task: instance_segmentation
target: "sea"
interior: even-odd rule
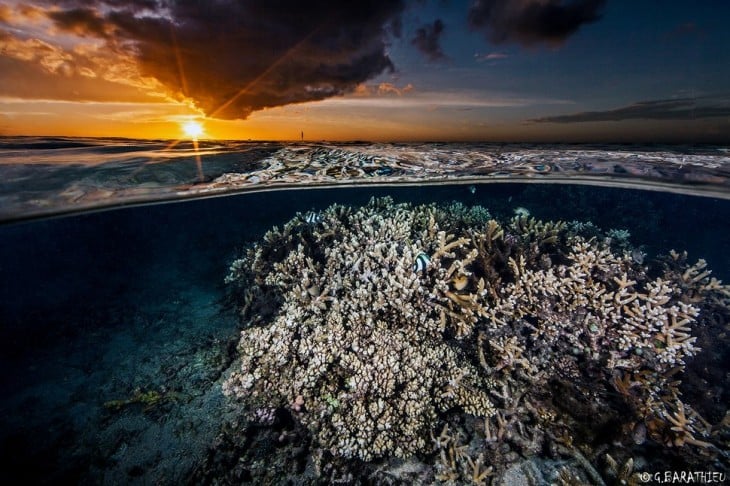
[[[730,146],[572,144],[188,141],[45,137],[1,137],[0,146],[0,456],[5,484],[598,484],[727,483],[730,466],[730,273]]]

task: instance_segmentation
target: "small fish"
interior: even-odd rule
[[[472,194],[475,194],[476,190],[476,186],[475,185],[471,185],[468,187],[468,191]]]
[[[426,269],[430,262],[430,257],[426,253],[420,252],[415,260],[414,267],[414,272],[421,272]]]
[[[320,223],[323,219],[322,213],[311,211],[306,214],[305,218],[304,218],[306,223],[314,225]]]
[[[634,248],[631,252],[631,256],[634,262],[640,265],[642,265],[643,264],[646,253],[637,248]]]

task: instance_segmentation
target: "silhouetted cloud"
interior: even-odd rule
[[[468,16],[471,27],[485,32],[489,40],[495,43],[514,41],[527,45],[531,45],[543,42],[554,44],[561,43],[584,24],[596,21],[600,18],[600,11],[606,0],[475,0],[470,8]]]
[[[390,32],[395,38],[400,38],[402,34],[402,30],[403,26],[401,17],[399,16],[392,19],[389,25]]]
[[[189,98],[208,115],[223,118],[245,118],[253,111],[300,102],[319,100],[351,91],[358,85],[394,67],[386,51],[388,33],[398,34],[404,0],[373,0],[365,2],[335,2],[324,0],[280,0],[272,4],[270,0],[218,1],[213,4],[196,0],[165,1],[161,0],[61,0],[48,3],[47,16],[57,29],[80,36],[104,39],[110,56],[133,57],[141,75],[157,79],[172,96]]]
[[[428,24],[418,28],[413,39],[411,40],[411,44],[415,46],[418,50],[428,57],[429,60],[436,61],[445,59],[446,57],[440,46],[440,39],[445,27],[443,22],[438,18],[432,24]]]
[[[99,14],[94,9],[86,8],[74,8],[66,11],[60,10],[47,12],[47,16],[52,20],[59,29],[81,36],[101,37],[106,38],[114,27],[109,23]]]
[[[536,118],[528,121],[540,123],[572,123],[610,121],[619,121],[632,119],[675,120],[694,119],[720,117],[730,117],[730,100],[706,98],[683,98],[681,99],[658,100],[639,102],[623,107],[611,110],[601,111],[582,112],[573,114]]]

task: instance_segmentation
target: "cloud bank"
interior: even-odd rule
[[[509,42],[517,42],[524,45],[533,45],[541,43],[560,44],[583,25],[598,20],[605,0],[475,0],[469,10],[468,17],[471,28],[484,32],[490,41],[497,44]]]
[[[657,100],[639,102],[612,110],[583,112],[565,115],[543,117],[529,120],[530,122],[545,123],[569,123],[615,121],[620,121],[634,119],[661,120],[688,120],[704,118],[725,117],[730,117],[730,101],[726,99],[698,98],[683,98],[679,99]]]

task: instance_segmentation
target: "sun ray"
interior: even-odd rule
[[[243,95],[277,67],[285,60],[292,56],[300,47],[320,29],[321,25],[320,25],[307,34],[299,41],[286,51],[273,63],[269,66],[255,78],[248,83],[233,96],[208,115],[212,118],[217,114],[231,105],[235,101]]]
[[[185,97],[189,97],[189,92],[181,55],[180,50],[175,31],[174,24],[171,22],[169,25],[170,29],[170,33],[173,44],[173,50],[175,55],[177,67],[181,85],[182,93]]]

